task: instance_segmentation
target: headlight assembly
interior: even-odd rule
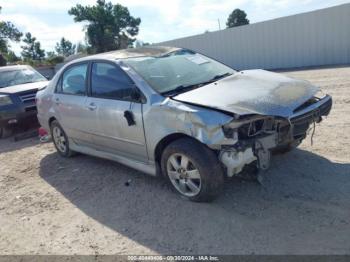
[[[319,99],[323,99],[326,95],[320,88],[319,91],[313,96]]]
[[[2,106],[9,105],[13,103],[11,99],[8,95],[0,95],[0,106]]]
[[[230,126],[223,126],[222,129],[224,134],[226,138],[233,139],[237,140],[238,138],[238,134],[237,129],[229,127]]]

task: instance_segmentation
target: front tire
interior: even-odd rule
[[[69,157],[73,156],[75,152],[69,148],[69,140],[60,124],[59,124],[57,120],[53,120],[50,126],[51,128],[51,136],[54,143],[56,149],[59,154],[64,157]]]
[[[175,190],[183,197],[189,200],[199,202],[208,202],[214,200],[222,190],[224,181],[223,170],[215,153],[204,145],[190,138],[183,138],[175,141],[168,145],[163,152],[161,160],[161,164],[162,172]]]
[[[293,150],[299,146],[302,142],[303,139],[299,139],[301,140],[297,140],[285,145],[279,146],[278,147],[273,149],[272,152],[275,154],[284,154],[289,152]]]

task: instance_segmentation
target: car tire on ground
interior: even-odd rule
[[[199,142],[189,138],[181,138],[168,145],[163,152],[161,159],[161,166],[163,174],[175,190],[183,197],[189,200],[197,202],[208,202],[214,200],[222,190],[224,182],[223,170],[215,153],[207,147]]]
[[[11,136],[13,132],[13,129],[6,127],[0,127],[0,139],[2,138],[6,138]]]
[[[272,150],[273,154],[284,154],[289,152],[296,148],[301,144],[302,140],[303,139],[296,141],[295,141],[286,145],[279,146],[275,148]]]
[[[54,143],[56,149],[59,154],[64,157],[70,157],[74,155],[75,153],[74,151],[70,149],[69,145],[69,141],[63,129],[56,119],[52,121],[50,126],[51,132],[51,136]]]

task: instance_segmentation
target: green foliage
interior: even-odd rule
[[[36,43],[35,41],[34,48],[36,56],[36,59],[40,60],[44,58],[45,56],[45,50],[43,49],[41,49],[41,45],[40,42],[37,41]]]
[[[10,22],[4,21],[0,21],[0,52],[7,53],[8,51],[8,42],[9,40],[17,42],[19,42],[22,35],[22,33]],[[1,11],[2,7],[0,5],[0,13]]]
[[[97,53],[126,48],[136,40],[133,37],[137,35],[139,30],[139,26],[141,22],[141,18],[135,18],[130,15],[128,8],[118,4],[114,5],[110,2],[106,3],[106,0],[98,0],[95,6],[83,6],[79,4],[69,10],[68,13],[74,16],[74,22],[81,22],[86,21],[88,22],[86,34],[87,35],[88,43],[91,46],[92,52]]]
[[[90,49],[89,46],[80,42],[77,45],[77,53],[85,54],[89,54],[90,52],[89,53]]]
[[[55,65],[61,63],[65,62],[64,61],[64,57],[63,56],[59,56],[56,55],[52,56],[51,56],[47,58],[45,62],[50,65]]]
[[[62,63],[63,62],[65,58],[63,56],[59,55],[58,55],[54,52],[52,51],[50,51],[46,53],[46,58],[43,62],[44,64],[51,65],[55,65],[59,63]]]
[[[5,54],[6,59],[9,63],[13,63],[17,62],[21,60],[20,57],[19,57],[12,51],[7,51],[9,52]]]
[[[50,51],[46,52],[46,58],[49,59],[54,57],[57,56],[55,52],[53,51]]]
[[[36,39],[34,36],[33,38],[30,32],[26,33],[24,38],[23,41],[25,44],[26,45],[20,47],[24,50],[21,53],[21,54],[25,61],[26,60],[42,60],[45,56],[45,52],[42,48],[41,50],[41,45],[39,41],[36,41]]]
[[[1,53],[0,56],[0,68],[2,66],[6,66],[7,65],[7,61]]]
[[[244,10],[239,9],[235,9],[229,16],[226,24],[228,29],[229,28],[230,28],[243,25],[249,24],[249,20],[247,19],[247,15]]]
[[[75,53],[76,45],[72,44],[73,43],[68,40],[66,40],[63,36],[58,44],[57,42],[56,45],[55,49],[58,54],[62,56],[67,57]]]

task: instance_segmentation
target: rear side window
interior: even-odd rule
[[[96,97],[110,99],[132,101],[132,94],[134,89],[134,85],[130,78],[126,74],[123,70],[115,65],[101,62],[97,62],[92,64],[91,83],[91,93],[93,97]]]
[[[86,62],[85,64],[81,64],[73,66],[67,69],[63,74],[62,78],[58,81],[57,91],[61,93],[67,94],[78,95],[85,95],[86,93],[86,81],[88,64]]]

